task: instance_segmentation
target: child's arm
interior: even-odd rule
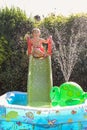
[[[42,38],[40,38],[41,43],[43,43],[48,44],[48,40],[46,40]]]
[[[30,37],[27,33],[25,36],[26,37],[24,37],[27,42],[27,46],[28,50],[27,48],[27,53],[29,56],[32,52],[32,45]]]
[[[42,43],[46,43],[45,44],[47,43],[48,44],[50,39],[51,40],[52,40],[52,36],[48,36],[50,37],[46,40],[42,38],[41,39]]]

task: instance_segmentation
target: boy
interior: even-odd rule
[[[49,56],[48,55],[44,48],[42,44],[44,44],[42,43],[48,44],[49,40],[51,37],[50,38],[46,40],[42,38],[40,38],[40,33],[41,35],[40,29],[36,28],[35,27],[32,31],[32,38],[30,39],[28,34],[25,35],[25,39],[28,40],[28,53],[33,55],[33,56],[38,58],[43,57]]]

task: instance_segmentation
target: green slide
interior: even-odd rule
[[[29,58],[29,65],[28,80],[27,86],[28,98],[28,104],[29,106],[38,107],[50,107],[51,102],[50,99],[50,94],[49,96],[52,85],[53,87],[52,82],[52,76],[51,61],[51,56],[49,56],[45,58],[35,58],[31,55]]]

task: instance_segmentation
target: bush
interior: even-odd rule
[[[19,8],[15,9],[16,8],[8,9],[6,6],[6,8],[0,11],[0,27],[1,25],[0,34],[0,44],[1,48],[0,53],[0,81],[1,93],[3,93],[7,91],[15,90],[26,91],[27,81],[28,61],[28,56],[26,54],[27,45],[24,39],[24,36],[26,33],[31,31],[34,25],[34,24],[31,19],[26,17],[26,16]]]

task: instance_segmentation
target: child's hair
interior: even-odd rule
[[[39,28],[35,28],[32,30],[32,34],[35,33],[41,33]]]

